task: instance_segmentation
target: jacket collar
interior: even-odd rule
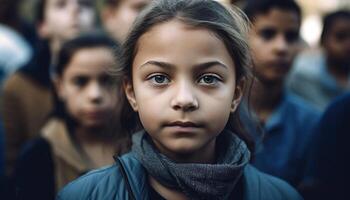
[[[90,163],[85,160],[74,144],[72,137],[69,133],[65,123],[59,119],[55,118],[50,120],[49,120],[42,130],[42,136],[47,139],[52,147],[54,155],[60,158],[70,165],[75,168],[82,173],[94,168]]]

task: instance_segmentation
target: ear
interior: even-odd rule
[[[63,102],[66,98],[66,94],[64,93],[66,93],[63,85],[63,81],[58,77],[56,76],[52,78],[52,81],[55,88],[55,90],[60,100],[61,99]]]
[[[246,82],[247,81],[243,78],[241,78],[236,86],[234,95],[231,106],[231,113],[235,112],[237,109],[241,101],[243,94]]]
[[[139,111],[138,110],[137,102],[135,97],[135,93],[133,88],[132,81],[129,79],[127,78],[123,80],[123,88],[127,98],[129,102],[129,103],[135,112]]]

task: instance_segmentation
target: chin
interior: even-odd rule
[[[90,129],[101,129],[105,127],[106,127],[106,123],[98,122],[88,122],[84,124],[84,126]]]

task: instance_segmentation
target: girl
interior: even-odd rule
[[[125,75],[124,90],[130,106],[124,106],[122,123],[127,130],[135,130],[140,124],[143,129],[133,135],[133,143],[132,152],[116,159],[116,165],[90,173],[69,185],[58,195],[58,199],[231,199],[300,199],[299,195],[285,182],[259,172],[248,164],[250,159],[250,152],[246,144],[249,138],[240,127],[236,110],[243,94],[248,77],[250,59],[248,46],[245,37],[245,24],[239,11],[233,11],[212,0],[157,0],[144,10],[137,19],[125,43],[122,66]],[[132,114],[128,113],[128,109],[136,111]]]
[[[48,116],[54,109],[52,87],[49,71],[50,66],[57,63],[57,55],[63,43],[78,36],[83,33],[92,32],[95,28],[95,5],[93,0],[36,0],[35,26],[40,40],[36,43],[33,58],[28,63],[13,74],[5,81],[2,96],[2,112],[6,142],[5,156],[6,160],[6,175],[12,176],[15,166],[15,162],[19,155],[21,149],[26,142],[38,136],[39,131],[45,123]],[[2,1],[1,4],[6,3]]]
[[[16,172],[16,181],[19,198],[38,199],[54,199],[56,192],[66,184],[89,170],[113,163],[113,155],[125,153],[128,148],[128,141],[118,129],[118,124],[110,122],[119,120],[119,112],[116,88],[121,84],[116,81],[112,81],[111,76],[107,72],[117,63],[113,52],[117,46],[109,39],[102,36],[88,35],[73,40],[65,44],[59,54],[59,60],[54,72],[54,83],[58,98],[55,111],[42,130],[40,138],[28,144],[20,158]]]

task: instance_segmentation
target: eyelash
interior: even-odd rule
[[[211,86],[215,86],[220,82],[222,82],[222,80],[220,76],[213,74],[204,74],[200,76],[199,77],[197,83],[201,84],[199,85]],[[169,76],[162,74],[153,74],[149,76],[148,76],[147,80],[151,82],[152,84],[160,86],[166,85],[170,83],[171,82],[170,78],[167,77]],[[205,78],[209,78],[210,78],[211,82],[208,82],[208,79],[206,81]]]
[[[148,76],[147,80],[150,81],[151,81],[152,84],[160,86],[165,85],[171,82],[170,81],[170,80],[167,75],[161,74],[153,74],[149,76]],[[166,83],[162,82],[163,83],[157,82],[156,78],[165,78],[163,79],[168,81]]]

